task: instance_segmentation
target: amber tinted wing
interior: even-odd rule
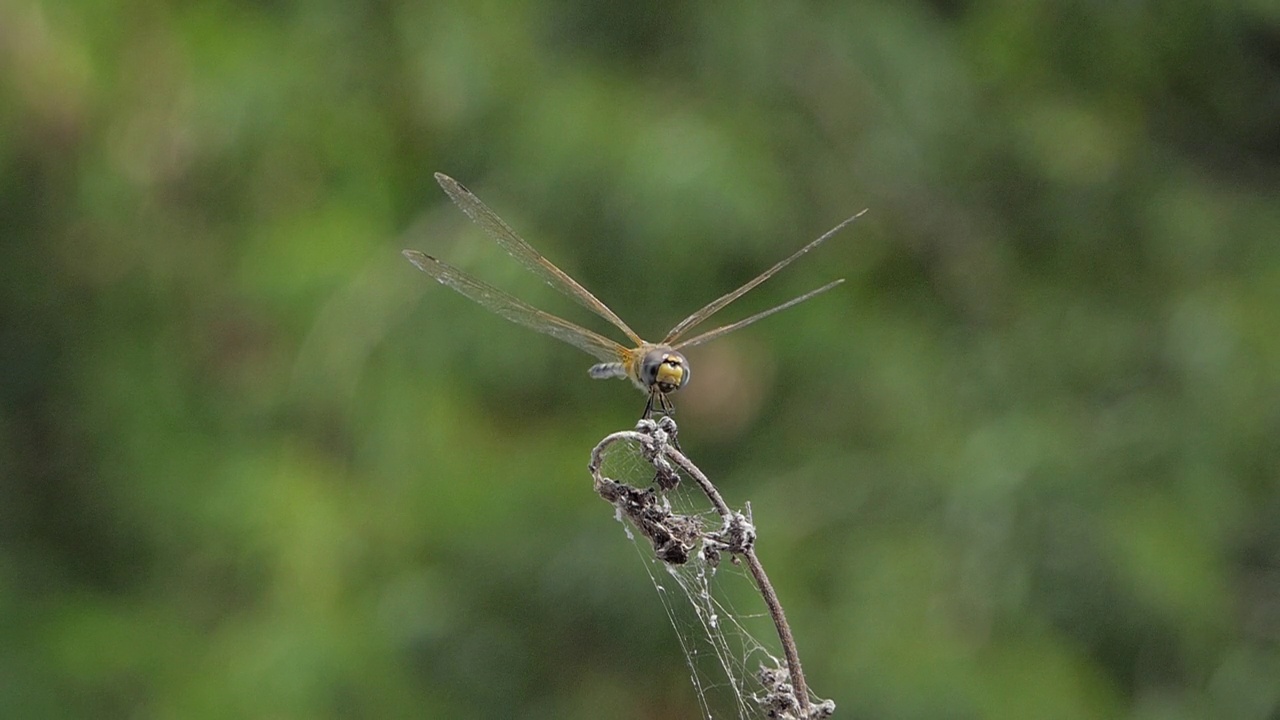
[[[538,275],[551,286],[605,319],[625,333],[637,346],[645,343],[636,333],[603,303],[568,275],[549,261],[518,235],[494,212],[464,186],[447,175],[436,173],[434,177],[458,207],[474,222],[483,228],[499,245],[528,269]]]
[[[744,327],[773,314],[789,308],[835,287],[844,282],[842,278],[830,283],[768,310],[760,312],[745,319],[717,328],[675,345],[676,350],[699,345]]]
[[[787,258],[779,262],[752,280],[735,290],[721,297],[694,313],[674,327],[663,340],[662,344],[673,344],[679,337],[755,287],[759,285],[802,256],[817,247],[867,211],[863,210],[834,227]],[[744,326],[775,312],[795,304],[833,286],[833,284],[743,321],[714,331],[716,337],[737,328]],[[708,333],[682,345],[687,346],[710,340],[712,333]]]
[[[403,250],[404,256],[417,267],[440,282],[504,318],[572,345],[606,362],[625,362],[632,354],[621,345],[598,334],[538,309],[437,259],[414,250]]]

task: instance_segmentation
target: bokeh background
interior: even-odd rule
[[[601,332],[609,329],[520,269],[446,201],[431,172],[451,173],[650,338],[861,208],[870,212],[826,246],[724,312],[726,322],[842,276],[839,290],[691,353],[695,378],[679,401],[683,444],[735,504],[752,501],[764,559],[793,621],[811,684],[847,718],[1280,718],[1280,9],[1273,0],[1145,2],[596,3],[577,0],[185,3],[3,0],[0,16],[0,717],[323,718],[374,717],[691,718],[698,712],[674,634],[610,508],[592,494],[585,464],[597,439],[633,423],[644,399],[625,383],[587,380],[589,356],[494,317],[415,271],[398,252],[417,247]]]

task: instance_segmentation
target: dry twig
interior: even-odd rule
[[[744,560],[769,611],[785,655],[785,662],[776,667],[761,667],[757,676],[764,693],[753,696],[769,717],[781,720],[813,720],[830,717],[836,707],[832,700],[811,702],[794,639],[779,600],[754,550],[756,533],[748,515],[731,509],[705,474],[678,448],[676,424],[669,416],[656,420],[641,420],[635,430],[613,433],[602,440],[593,450],[589,467],[597,494],[617,508],[650,542],[659,561],[673,565],[683,565],[701,549],[708,562],[715,563],[722,552]],[[601,475],[606,448],[620,441],[629,441],[640,445],[643,456],[656,470],[653,487],[641,489]],[[695,519],[674,512],[663,495],[679,483],[682,474],[693,481],[708,498],[723,522],[721,530],[705,533]]]

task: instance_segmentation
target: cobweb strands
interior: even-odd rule
[[[703,717],[775,718],[781,720],[811,720],[832,716],[836,704],[811,695],[804,678],[795,644],[781,605],[754,551],[756,535],[748,505],[743,512],[731,509],[711,482],[679,449],[676,424],[668,416],[656,421],[642,419],[634,430],[610,434],[593,449],[589,467],[597,494],[612,505],[642,557],[680,643]],[[762,602],[767,612],[740,612],[737,606]],[[756,638],[770,636],[770,627],[778,640],[767,644]],[[769,650],[781,646],[782,659]]]

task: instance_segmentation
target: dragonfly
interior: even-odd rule
[[[587,370],[591,379],[627,379],[648,396],[642,417],[648,419],[656,412],[669,416],[675,412],[670,395],[689,384],[692,372],[682,350],[709,342],[833,289],[845,280],[838,279],[762,312],[682,340],[690,330],[820,245],[867,211],[855,214],[740,287],[707,304],[674,326],[659,343],[645,341],[603,302],[543,256],[467,188],[444,173],[435,173],[435,179],[458,207],[525,268],[541,278],[546,283],[613,325],[629,339],[631,348],[537,308],[434,257],[408,248],[402,254],[417,268],[441,283],[503,318],[577,347],[601,361]]]

